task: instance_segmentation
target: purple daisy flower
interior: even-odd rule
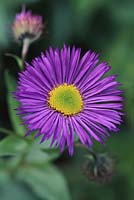
[[[28,135],[33,131],[38,130],[35,136],[36,137],[42,136],[41,142],[50,139],[51,141],[51,145],[60,146],[60,150],[63,151],[66,144],[71,156],[73,153],[74,139],[76,133],[82,144],[91,147],[94,139],[101,143],[104,143],[104,141],[109,135],[108,131],[118,131],[117,125],[121,124],[122,97],[119,95],[123,92],[116,88],[121,85],[115,80],[117,76],[113,75],[107,77],[103,77],[105,73],[109,71],[110,67],[105,62],[98,64],[99,60],[98,55],[94,52],[89,51],[80,59],[81,49],[77,49],[64,46],[61,50],[51,48],[39,57],[34,59],[30,65],[26,63],[26,70],[20,73],[19,74],[19,80],[17,90],[14,95],[21,104],[21,105],[18,109],[19,114],[24,116],[22,117],[29,130],[26,135]]]
[[[24,6],[21,12],[22,13],[17,14],[16,16],[12,27],[15,39],[18,41],[23,41],[24,39],[28,39],[32,42],[39,38],[43,31],[43,27],[44,28],[42,16],[38,15],[34,15],[30,12],[32,11],[26,11]]]

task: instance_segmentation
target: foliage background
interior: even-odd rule
[[[39,41],[31,45],[28,55],[29,61],[36,56],[40,55],[40,52],[48,48],[49,45],[61,47],[64,43],[77,46],[82,48],[83,53],[89,49],[99,52],[101,60],[107,60],[112,67],[112,73],[118,74],[118,79],[122,84],[122,88],[124,91],[124,110],[125,114],[124,119],[124,123],[118,135],[112,133],[112,137],[108,139],[107,144],[103,147],[95,143],[95,149],[101,151],[106,151],[114,155],[118,158],[117,166],[115,172],[112,182],[102,185],[90,182],[82,174],[81,166],[85,159],[83,150],[76,148],[74,157],[69,158],[66,152],[53,163],[61,170],[57,170],[54,166],[49,166],[49,163],[44,164],[44,154],[39,155],[37,149],[31,153],[31,162],[35,162],[41,165],[36,169],[31,167],[26,170],[22,163],[19,164],[21,169],[17,175],[17,179],[11,179],[7,174],[8,165],[14,165],[17,159],[12,163],[9,162],[9,155],[18,152],[18,156],[22,149],[26,149],[25,142],[19,141],[19,137],[16,142],[12,137],[9,143],[3,143],[6,135],[1,131],[0,136],[1,140],[0,145],[0,155],[5,158],[0,160],[0,200],[7,200],[11,199],[18,200],[24,199],[27,200],[60,199],[87,200],[91,199],[98,200],[124,200],[128,199],[130,200],[134,198],[134,155],[133,157],[134,147],[133,143],[134,139],[134,108],[133,104],[134,100],[134,0],[48,0],[23,0],[0,0],[0,78],[1,82],[0,91],[0,127],[4,127],[13,131],[15,127],[11,124],[10,115],[7,103],[10,99],[8,91],[11,87],[6,88],[6,82],[9,86],[13,85],[13,81],[7,74],[5,83],[5,70],[9,70],[12,75],[16,78],[18,70],[16,62],[12,59],[4,55],[8,52],[20,55],[21,50],[21,46],[16,44],[12,36],[11,27],[15,14],[21,10],[21,6],[25,3],[27,8],[36,13],[43,15],[46,26],[46,31]],[[47,154],[45,149],[45,159],[50,158]],[[62,172],[66,178],[59,178]],[[38,160],[32,158],[37,153]],[[20,131],[19,126],[15,129]],[[55,153],[53,158],[56,158]],[[65,184],[65,187],[60,187]],[[56,173],[52,173],[56,170]]]

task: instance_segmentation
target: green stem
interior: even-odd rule
[[[78,147],[83,148],[81,149],[86,149],[90,155],[92,155],[95,160],[97,159],[97,156],[95,152],[87,147],[87,146],[77,142],[76,144],[75,142],[75,146]]]
[[[13,132],[7,129],[3,128],[0,127],[0,132],[2,132],[6,134],[11,135],[13,134]]]

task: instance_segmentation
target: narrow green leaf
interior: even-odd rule
[[[20,135],[24,135],[26,132],[26,128],[24,126],[20,125],[22,122],[21,118],[19,117],[21,116],[16,115],[16,112],[15,110],[18,106],[19,108],[19,103],[13,98],[12,91],[13,93],[16,89],[16,80],[10,75],[8,71],[5,71],[5,78],[7,89],[7,99],[8,107],[9,115],[13,128],[16,133]]]
[[[6,53],[6,57],[7,56],[11,57],[15,59],[21,71],[22,69],[23,71],[23,62],[21,58],[16,55],[10,53]]]
[[[12,136],[8,136],[2,140],[1,139],[0,146],[0,156],[18,155],[23,152],[24,152],[28,144],[27,143],[22,137],[22,139],[16,136],[10,135]]]
[[[64,177],[58,169],[52,165],[48,164],[38,168],[34,167],[30,167],[22,168],[18,171],[18,178],[28,184],[33,190],[37,195],[43,199],[50,200],[61,200],[59,199],[69,200],[70,198],[69,192],[68,189],[65,178]]]
[[[2,127],[0,127],[0,132],[10,135],[14,134],[13,133],[13,132],[9,130]]]

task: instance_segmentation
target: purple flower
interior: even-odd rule
[[[82,144],[91,147],[94,139],[101,143],[104,143],[104,141],[109,135],[108,131],[118,131],[117,125],[121,124],[122,97],[119,95],[123,92],[116,88],[121,85],[115,80],[117,76],[113,75],[107,77],[103,77],[105,73],[109,71],[110,67],[105,62],[98,64],[99,60],[98,55],[94,52],[89,51],[80,59],[81,49],[77,49],[64,46],[61,50],[51,48],[39,57],[34,59],[30,65],[26,63],[26,70],[19,74],[19,80],[17,90],[14,95],[21,104],[21,105],[18,109],[19,114],[24,116],[22,117],[29,130],[26,135],[28,135],[33,131],[38,130],[35,136],[36,137],[42,136],[41,142],[50,139],[51,141],[51,145],[60,146],[60,150],[63,151],[66,144],[68,146],[70,156],[73,154],[73,144],[75,135],[78,136]]]
[[[29,39],[31,42],[39,38],[43,31],[44,26],[43,23],[42,16],[38,15],[32,15],[30,11],[26,11],[24,6],[21,12],[22,13],[17,14],[16,16],[12,27],[15,39],[18,41],[23,41],[25,39]]]

